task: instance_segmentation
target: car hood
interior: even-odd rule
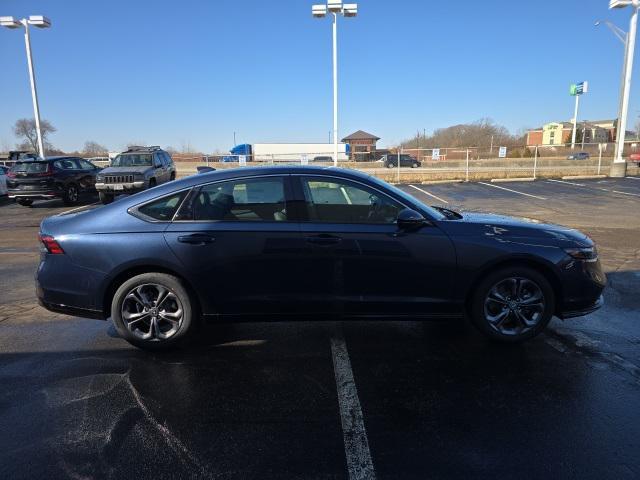
[[[138,167],[108,167],[101,170],[99,174],[116,174],[120,175],[125,174],[132,174],[137,173],[142,174],[148,171],[153,169],[153,167],[147,166],[142,166]]]
[[[571,245],[592,246],[593,242],[588,236],[577,230],[566,227],[529,218],[508,216],[488,213],[464,212],[461,219],[440,222],[442,227],[447,233],[456,236],[480,235],[494,237],[498,239],[508,240],[525,239],[545,239],[559,246]]]

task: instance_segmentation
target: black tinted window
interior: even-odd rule
[[[313,222],[338,223],[394,223],[402,206],[387,196],[365,186],[337,179],[307,177],[302,180],[308,219]]]
[[[82,159],[78,159],[78,161],[82,169],[87,170],[94,169],[95,167],[93,164],[86,160]]]
[[[178,216],[179,220],[242,221],[287,221],[287,215],[283,179],[279,177],[269,177],[267,178],[247,179],[217,183],[204,186],[191,197],[188,203]]]
[[[48,162],[40,162],[31,161],[27,162],[18,162],[13,165],[10,170],[13,172],[30,173],[42,173],[48,171]]]
[[[138,212],[146,216],[157,220],[166,221],[170,221],[173,217],[187,192],[181,192],[151,202],[138,208]]]

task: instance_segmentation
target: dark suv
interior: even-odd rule
[[[421,162],[414,157],[407,154],[400,154],[400,167],[406,167],[417,168],[421,166]],[[394,168],[398,166],[398,154],[386,154],[381,159],[384,163],[385,167],[390,168]]]
[[[16,161],[7,174],[7,188],[9,198],[15,199],[20,205],[31,206],[34,200],[60,198],[68,205],[72,205],[78,202],[83,194],[95,194],[95,186],[96,176],[100,169],[87,160],[76,157],[61,156],[35,160],[31,159]]]
[[[116,195],[122,193],[133,193],[144,190],[169,181],[175,180],[176,172],[174,164],[169,154],[157,146],[143,147],[135,146],[130,148],[113,159],[110,166],[101,171],[96,180],[96,189],[98,190],[101,202],[105,204],[111,203]]]

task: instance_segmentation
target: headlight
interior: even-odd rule
[[[595,246],[594,247],[590,247],[568,248],[563,250],[574,259],[589,262],[594,262],[598,260],[597,250]]]
[[[102,175],[98,174],[97,176],[96,174],[96,181],[99,182],[103,182],[104,180],[104,175]]]

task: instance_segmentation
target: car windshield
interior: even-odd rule
[[[112,162],[111,167],[128,167],[151,166],[152,164],[152,154],[121,154],[116,157]]]
[[[30,173],[42,173],[48,171],[48,162],[38,162],[32,161],[30,162],[16,162],[11,168],[11,172]]]

